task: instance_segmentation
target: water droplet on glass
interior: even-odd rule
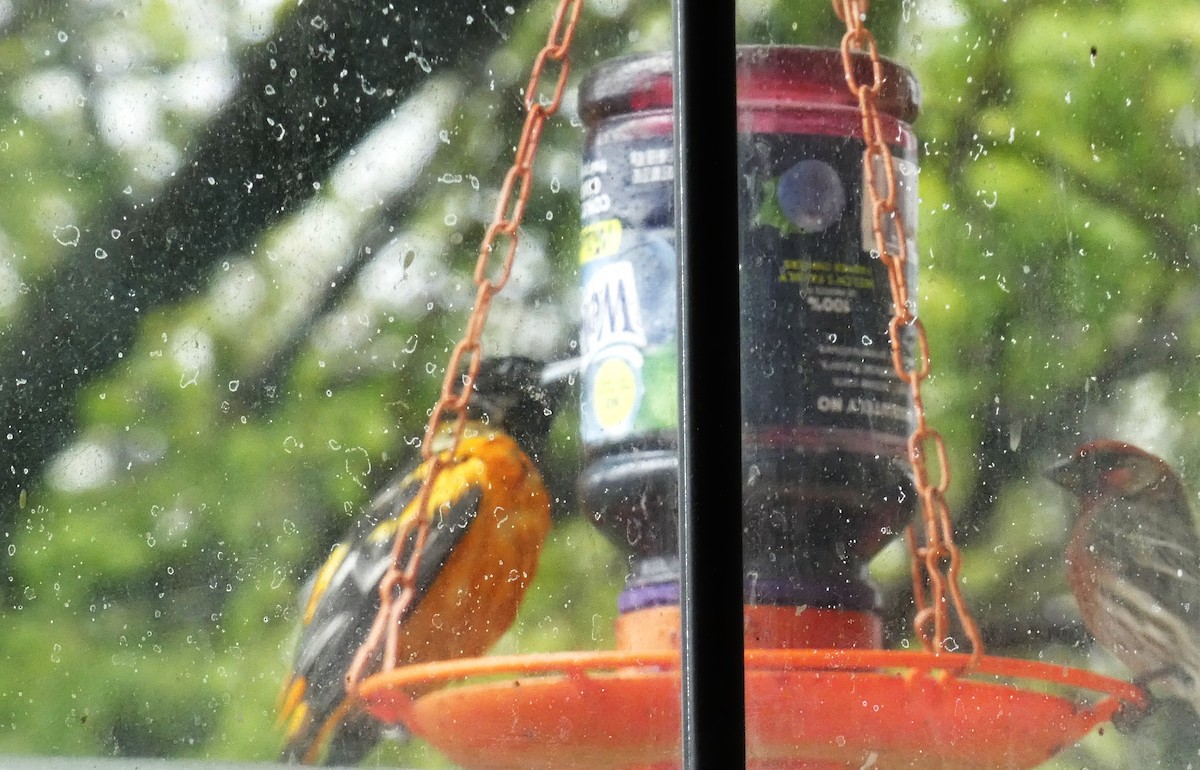
[[[635,546],[641,541],[642,533],[642,527],[641,522],[635,519],[629,519],[626,524],[626,535],[627,543],[631,546]]]
[[[80,237],[80,232],[79,228],[73,225],[66,225],[64,226],[55,226],[53,232],[53,236],[60,245],[69,246],[78,246]]]

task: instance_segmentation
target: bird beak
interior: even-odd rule
[[[1083,484],[1077,457],[1072,456],[1056,463],[1044,471],[1045,478],[1076,494]]]

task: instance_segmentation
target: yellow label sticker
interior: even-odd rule
[[[585,264],[590,261],[618,253],[621,244],[622,230],[620,219],[608,219],[585,226],[581,232],[579,250],[579,264]]]
[[[614,357],[603,361],[595,370],[592,380],[592,405],[597,422],[603,430],[612,430],[620,428],[630,420],[637,405],[637,383],[636,374],[629,362],[621,358]]]

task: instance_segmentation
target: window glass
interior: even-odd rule
[[[357,0],[161,0],[152,3],[0,1],[0,436],[6,461],[0,465],[0,754],[273,760],[283,740],[277,710],[305,615],[305,583],[419,452],[425,425],[472,300],[475,258],[521,131],[524,91],[555,3],[450,1],[422,10]],[[929,421],[944,434],[954,474],[948,497],[964,559],[962,584],[991,654],[1059,663],[1127,679],[1135,674],[1084,626],[1069,585],[1064,553],[1078,505],[1043,473],[1082,442],[1108,437],[1146,447],[1180,471],[1191,501],[1200,490],[1196,332],[1200,117],[1196,10],[1188,3],[943,2],[872,3],[868,21],[884,53],[919,81],[919,115],[895,115],[904,203],[913,240],[912,297],[928,333],[934,372],[924,387]],[[488,649],[498,655],[674,646],[670,627],[621,625],[631,609],[673,606],[674,524],[627,511],[673,495],[669,435],[679,408],[670,378],[672,217],[642,199],[635,241],[614,247],[612,193],[597,182],[620,162],[643,189],[670,189],[664,124],[641,134],[622,123],[597,147],[600,119],[585,104],[619,83],[595,76],[621,56],[665,54],[672,44],[669,4],[595,0],[581,14],[564,103],[542,134],[514,272],[491,309],[484,350],[545,360],[585,357],[536,460],[552,499],[553,522],[512,627]],[[874,477],[828,481],[874,513],[869,549],[860,530],[824,554],[848,608],[878,613],[880,627],[850,641],[916,650],[908,557],[897,536],[916,504],[884,451]],[[851,156],[788,159],[764,121],[746,142],[750,240],[840,233],[866,240],[870,223],[847,216],[859,171]],[[750,451],[745,467],[749,516],[746,566],[755,604],[821,607],[767,572],[816,568],[791,534],[769,526],[778,505],[807,505],[805,469]],[[1200,716],[1185,702],[1165,697],[1135,729],[1095,732],[1044,767],[1183,767],[1200,759]],[[836,47],[843,28],[825,1],[739,3],[739,43]],[[759,380],[743,394],[745,419],[770,429],[794,389],[756,352]],[[366,763],[449,767],[445,753],[422,741],[384,740]],[[789,315],[769,312],[743,319],[744,347],[801,334]],[[898,443],[906,432],[895,403],[873,399],[864,423]],[[777,275],[793,283],[854,272],[792,256]],[[803,309],[835,316],[850,308],[845,291],[806,295]],[[837,343],[808,339],[812,356],[838,369]],[[958,628],[946,647],[967,648]]]

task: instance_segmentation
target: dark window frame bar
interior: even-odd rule
[[[679,525],[681,567],[683,766],[689,770],[727,770],[745,766],[741,448],[741,414],[738,197],[735,36],[735,0],[714,0],[703,3],[674,0],[674,101],[676,164],[676,219],[680,282],[679,358],[680,362]]]

